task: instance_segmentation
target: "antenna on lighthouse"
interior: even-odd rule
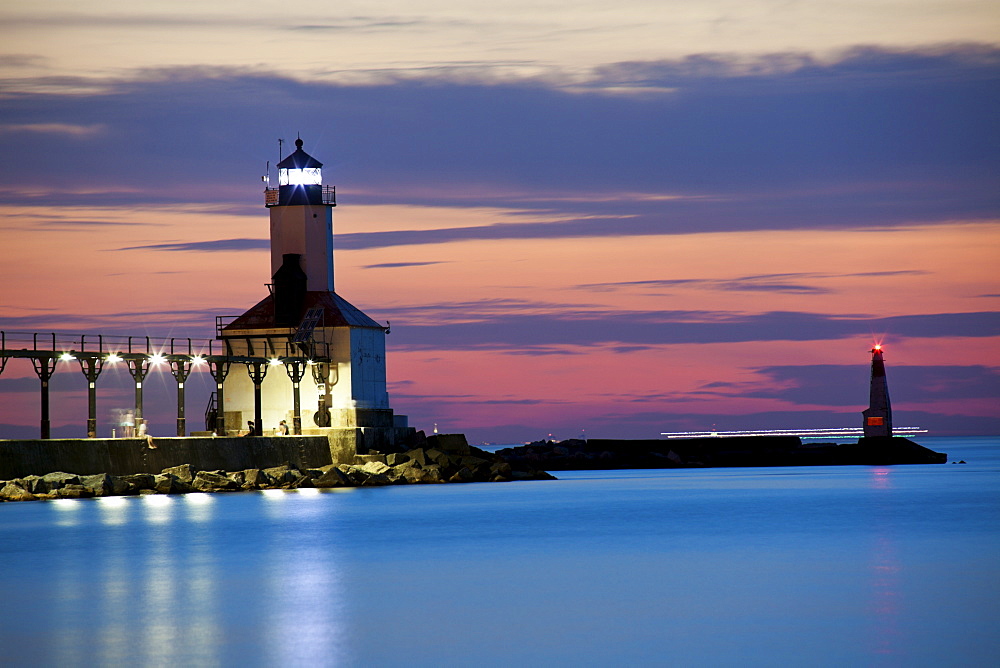
[[[283,146],[284,140],[280,138],[278,139],[279,149],[279,163],[283,158]]]

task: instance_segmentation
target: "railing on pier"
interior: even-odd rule
[[[37,357],[69,355],[101,356],[110,354],[123,355],[143,355],[150,356],[156,354],[187,355],[212,355],[220,345],[212,339],[200,339],[184,337],[161,337],[94,334],[40,333],[0,331],[0,357]]]

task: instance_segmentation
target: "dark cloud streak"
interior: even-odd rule
[[[491,315],[466,314],[464,320],[448,320],[433,324],[405,324],[390,311],[381,314],[394,320],[393,348],[436,349],[510,349],[548,347],[561,345],[590,346],[611,344],[638,345],[725,343],[757,341],[819,341],[855,337],[870,337],[873,331],[890,333],[899,337],[987,337],[1000,335],[1000,313],[991,312],[926,314],[887,317],[841,316],[796,312],[771,312],[756,314],[677,312],[657,312],[577,313],[526,314],[514,312]]]
[[[868,382],[868,368],[862,365],[847,366],[831,365],[804,365],[766,367],[755,369],[768,380],[753,388],[741,387],[735,394],[745,397],[778,398],[797,404],[812,405],[846,406],[857,405]],[[1000,399],[1000,370],[979,365],[959,366],[894,366],[890,363],[887,370],[891,396],[897,400],[912,403],[946,400],[985,399]],[[858,395],[853,396],[845,395],[844,388],[859,387]]]
[[[188,251],[212,252],[225,251],[270,250],[270,241],[265,239],[233,238],[207,241],[183,242],[152,244],[119,248],[111,250],[122,251],[147,250],[190,252]]]
[[[255,202],[265,161],[276,157],[276,137],[289,137],[303,129],[308,149],[325,160],[327,180],[338,185],[346,203],[391,203],[486,206],[560,214],[562,221],[474,228],[345,236],[341,248],[483,239],[658,234],[709,231],[891,225],[994,218],[1000,208],[1000,133],[993,114],[1000,105],[1000,48],[963,46],[902,52],[869,48],[855,50],[836,62],[820,63],[795,54],[775,54],[748,65],[715,54],[672,62],[622,63],[596,71],[588,91],[539,80],[493,83],[424,76],[363,86],[300,83],[270,73],[205,67],[150,71],[143,80],[98,82],[106,92],[68,96],[20,93],[0,99],[0,113],[7,124],[59,124],[108,128],[117,148],[109,152],[106,137],[83,135],[70,142],[42,133],[9,134],[4,148],[17,159],[0,164],[0,181],[17,186],[133,190],[141,195],[112,195],[101,202],[145,201]],[[625,83],[658,91],[640,96],[602,94]],[[8,190],[0,198],[9,203],[31,200]],[[648,195],[686,197],[652,200]]]

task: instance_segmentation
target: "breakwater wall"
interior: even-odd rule
[[[639,440],[607,439],[569,440],[560,442],[540,441],[517,447],[500,450],[496,453],[514,465],[532,466],[546,471],[663,468],[796,466],[924,464],[945,463],[948,455],[935,452],[905,438],[895,437],[871,437],[847,444],[827,443],[805,444],[796,436],[760,436],[683,439],[657,439]]]
[[[333,463],[330,440],[325,436],[282,436],[278,437],[157,437],[152,444],[145,438],[91,439],[6,440],[0,440],[0,480],[60,471],[83,475],[106,473],[112,475],[126,475],[140,473],[160,473],[163,469],[188,464],[199,470],[235,471],[276,467],[287,463],[301,469],[321,467]]]

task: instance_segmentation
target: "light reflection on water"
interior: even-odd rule
[[[900,572],[901,566],[891,521],[886,518],[887,500],[883,495],[891,494],[893,487],[892,468],[883,466],[870,468],[872,489],[876,492],[872,524],[873,540],[871,559],[871,594],[870,613],[873,618],[873,653],[880,658],[899,656],[903,650],[900,646],[899,619],[901,611]]]
[[[1000,651],[994,638],[1000,619],[1000,537],[1000,466],[968,466],[593,472],[565,473],[558,482],[164,496],[0,505],[0,587],[8,600],[31,601],[30,609],[0,623],[0,645],[12,664],[249,665],[569,665],[772,665],[780,663],[823,665],[984,665]]]

